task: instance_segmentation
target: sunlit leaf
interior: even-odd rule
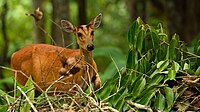
[[[133,83],[132,96],[133,94],[133,99],[136,98],[137,98],[137,96],[141,93],[145,86],[146,82],[145,77],[144,79],[141,75],[140,77],[137,78],[139,79],[135,79],[137,80]]]
[[[159,93],[156,95],[156,98],[154,106],[156,110],[158,110],[163,111],[165,107],[165,98],[163,94]]]
[[[176,71],[177,73],[178,71],[180,67],[180,66],[177,62],[173,61],[172,65],[172,69]]]
[[[148,92],[141,97],[143,98],[140,98],[137,102],[140,104],[144,105],[148,105],[150,101],[155,94],[156,92],[156,88],[153,89],[149,91],[146,91]]]
[[[167,103],[167,107],[170,108],[172,107],[174,100],[174,94],[171,88],[167,87],[164,87],[165,95]]]
[[[166,69],[169,63],[169,61],[167,60],[163,61],[160,61],[157,65],[158,72],[159,70],[160,72]]]
[[[164,78],[164,75],[160,74],[156,74],[150,81],[149,84],[151,85],[155,84],[159,84]]]
[[[170,71],[169,69],[168,75],[168,79],[171,80],[175,80],[176,75],[176,71],[172,69]]]
[[[184,70],[186,70],[190,68],[189,65],[190,64],[184,63],[183,71]]]
[[[200,76],[200,66],[199,66],[196,71],[195,74],[196,76]]]

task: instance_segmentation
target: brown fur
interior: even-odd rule
[[[101,21],[101,14],[97,15],[88,25],[82,25],[78,27],[73,26],[69,21],[65,20],[61,20],[61,24],[64,31],[69,32],[73,32],[75,35],[80,49],[74,50],[46,44],[33,44],[25,47],[16,52],[12,55],[11,62],[11,68],[16,69],[14,70],[22,71],[24,74],[17,72],[16,77],[17,82],[23,85],[27,82],[27,77],[32,76],[33,81],[37,84],[36,89],[40,91],[44,91],[53,83],[62,76],[65,76],[60,81],[56,82],[51,90],[64,93],[69,91],[71,89],[77,84],[85,91],[88,87],[92,81],[94,84],[94,90],[100,88],[101,81],[97,72],[97,67],[95,62],[93,59],[92,51],[94,48],[93,42],[94,38],[94,28],[96,28],[100,25]]]

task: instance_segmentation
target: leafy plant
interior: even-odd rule
[[[17,83],[17,87],[16,85],[17,90],[14,90],[15,93],[13,94],[17,95],[13,97],[8,94],[9,93],[3,92],[4,91],[0,90],[0,97],[1,97],[0,99],[1,103],[0,110],[3,111],[9,111],[14,110],[18,111],[29,112],[32,106],[33,110],[35,110],[34,105],[33,107],[35,92],[33,82],[31,77],[30,76],[27,82],[23,88],[19,85]],[[26,101],[23,101],[24,100]]]
[[[109,101],[110,105],[116,108],[120,111],[126,111],[132,109],[134,109],[138,111],[151,109],[163,111],[168,111],[172,110],[176,102],[177,98],[179,98],[188,87],[182,86],[172,85],[173,81],[177,82],[176,80],[177,74],[182,75],[189,74],[193,75],[195,74],[199,74],[199,65],[194,61],[199,61],[199,46],[194,48],[197,54],[193,54],[188,52],[184,42],[180,41],[178,35],[174,34],[170,42],[160,23],[156,28],[144,23],[139,17],[132,25],[128,32],[129,52],[127,58],[126,68],[125,72],[119,71],[114,77],[107,81],[102,89],[98,93],[98,97],[106,101]]]

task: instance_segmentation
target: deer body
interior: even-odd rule
[[[18,83],[25,85],[29,76],[32,76],[33,81],[37,84],[36,89],[40,91],[44,91],[53,83],[54,83],[52,91],[63,92],[67,92],[71,89],[73,89],[74,85],[77,84],[85,91],[88,87],[91,82],[94,82],[94,88],[95,90],[99,88],[101,83],[100,79],[97,72],[97,67],[92,55],[92,51],[94,48],[93,42],[94,34],[93,29],[98,27],[101,21],[101,14],[95,18],[87,25],[82,25],[78,27],[73,26],[69,21],[63,20],[61,22],[62,28],[67,32],[73,32],[75,35],[80,49],[74,50],[65,48],[51,45],[43,44],[33,44],[25,47],[16,52],[12,55],[11,62],[11,68],[15,69],[24,73],[18,72],[14,74]],[[63,74],[65,78],[63,78],[55,83],[57,79],[62,76]]]

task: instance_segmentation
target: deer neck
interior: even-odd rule
[[[83,60],[89,64],[92,65],[93,59],[92,51],[88,51],[82,48],[80,48],[80,52],[82,57],[83,55]]]

